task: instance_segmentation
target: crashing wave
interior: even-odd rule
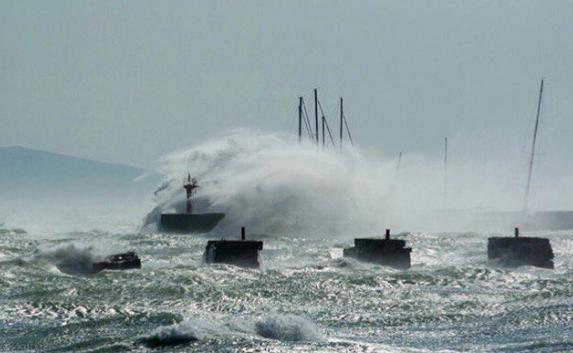
[[[255,323],[238,319],[212,319],[208,320],[197,318],[190,319],[171,325],[157,328],[147,336],[140,338],[138,342],[148,347],[153,348],[188,344],[197,341],[203,341],[220,338],[251,337],[257,335],[264,337],[284,341],[318,341],[322,339],[315,325],[310,321],[302,317],[288,314],[284,315],[274,314],[261,319]]]
[[[56,267],[62,273],[79,276],[87,276],[95,274],[103,270],[108,269],[116,270],[125,269],[140,268],[141,264],[140,260],[135,253],[130,252],[106,256],[97,253],[91,245],[84,245],[73,243],[67,243],[49,247],[41,247],[35,250],[32,256],[20,260],[25,264],[38,264]]]
[[[86,275],[92,273],[93,263],[97,260],[92,246],[83,246],[72,243],[68,243],[60,245],[46,248],[40,248],[36,249],[29,262],[38,263],[46,263],[54,266],[60,271],[67,274],[76,275]]]
[[[252,330],[248,325],[241,321],[233,320],[219,320],[215,319],[207,320],[199,318],[192,318],[172,325],[157,328],[152,333],[145,337],[140,338],[139,342],[151,348],[187,344],[196,341],[201,341],[211,339],[241,336],[252,334]]]
[[[140,339],[140,343],[141,343],[151,348],[166,346],[170,346],[186,344],[203,338],[203,333],[190,321],[184,321],[182,322],[168,326],[160,327],[156,329],[148,336]]]
[[[255,323],[256,332],[263,337],[284,341],[317,341],[321,339],[321,336],[313,323],[304,317],[288,314],[280,315],[277,314],[265,317]]]
[[[390,191],[394,168],[391,160],[385,163],[368,161],[355,150],[349,150],[344,153],[334,149],[317,150],[315,145],[308,143],[299,144],[292,135],[270,134],[260,134],[243,131],[237,131],[227,136],[201,144],[191,149],[172,154],[164,158],[161,171],[164,176],[164,182],[155,193],[156,206],[147,216],[144,222],[147,227],[156,225],[162,212],[185,212],[185,197],[182,186],[184,177],[189,173],[200,181],[193,208],[195,213],[220,212],[227,214],[219,227],[235,235],[240,226],[246,226],[251,232],[260,233],[288,232],[303,229],[308,233],[342,233],[350,227],[355,230],[357,225],[380,229],[380,214],[389,214],[387,204],[378,201],[386,199]]]

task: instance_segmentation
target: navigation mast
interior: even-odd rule
[[[539,92],[537,109],[535,126],[534,129],[532,145],[530,157],[528,174],[526,186],[523,210],[525,214],[528,210],[528,205],[530,190],[532,175],[535,152],[538,131],[540,118],[540,115],[542,99],[544,83],[543,77],[541,80]]]
[[[302,135],[302,128],[303,110],[303,96],[299,97],[298,114],[298,139],[299,143],[301,143]]]

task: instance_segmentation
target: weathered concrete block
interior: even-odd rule
[[[547,238],[521,237],[492,237],[488,239],[488,259],[497,261],[504,266],[513,267],[528,265],[552,269],[554,268],[553,260],[554,256],[550,242]]]
[[[207,244],[204,258],[206,263],[226,263],[244,267],[259,268],[260,265],[258,259],[259,252],[263,249],[263,241],[241,240],[210,240]]]
[[[411,265],[411,259],[410,254],[412,250],[411,248],[405,248],[406,240],[390,239],[389,230],[387,230],[385,239],[381,238],[358,238],[354,239],[355,246],[351,248],[347,248],[343,250],[343,256],[355,258],[362,261],[369,262],[401,269],[408,269]]]
[[[174,213],[172,214],[161,214],[159,228],[162,231],[173,233],[205,233],[211,231],[226,215],[222,213],[188,214],[189,213]]]

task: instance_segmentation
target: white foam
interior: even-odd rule
[[[160,327],[156,329],[147,337],[142,338],[141,342],[150,347],[155,347],[175,345],[184,344],[204,338],[204,333],[189,321],[185,321],[169,326]]]

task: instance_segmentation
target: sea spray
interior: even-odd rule
[[[202,330],[194,325],[194,322],[188,321],[182,321],[182,322],[168,326],[160,327],[154,330],[149,336],[140,338],[139,342],[151,348],[166,346],[171,346],[185,344],[198,340],[204,337]]]
[[[489,162],[487,170],[469,160],[464,161],[453,159],[448,168],[448,200],[444,199],[443,161],[422,155],[408,154],[403,156],[400,170],[396,170],[396,159],[380,152],[347,146],[342,150],[317,146],[309,141],[299,143],[294,135],[237,130],[187,149],[163,157],[160,172],[165,178],[154,194],[156,206],[145,218],[144,225],[151,228],[157,225],[161,212],[185,212],[185,194],[182,187],[188,173],[197,178],[199,187],[194,198],[193,213],[221,212],[227,215],[215,230],[218,236],[235,235],[241,226],[246,226],[251,233],[303,234],[307,236],[333,236],[350,233],[379,234],[386,228],[397,230],[421,229],[438,231],[467,229],[468,225],[476,229],[488,228],[479,213],[494,209],[510,209],[515,206],[515,170],[508,170],[503,162]]]
[[[363,158],[355,149],[342,154],[333,150],[317,150],[316,146],[307,143],[299,144],[291,135],[253,133],[244,131],[238,131],[219,139],[209,141],[188,150],[172,154],[163,159],[162,172],[166,180],[155,193],[158,206],[147,216],[146,224],[155,224],[161,212],[184,211],[184,195],[181,182],[188,172],[200,181],[193,212],[223,212],[227,214],[221,226],[231,231],[245,225],[251,232],[267,233],[292,231],[302,229],[309,233],[339,233],[348,228],[359,225],[373,229],[380,228],[380,214],[389,215],[388,203],[384,201],[390,189],[392,174],[386,172],[393,169],[391,163],[372,163]]]
[[[155,329],[147,336],[142,337],[137,341],[151,348],[157,347],[187,344],[196,341],[203,341],[212,339],[247,336],[253,335],[254,331],[248,323],[239,318],[227,318],[223,319],[219,318],[191,318],[172,325],[160,327]]]
[[[289,314],[274,314],[265,317],[256,322],[255,325],[256,332],[263,337],[284,341],[317,341],[322,339],[322,338],[315,325],[309,320],[300,316]]]
[[[94,252],[92,246],[82,245],[70,243],[49,247],[41,247],[36,250],[31,258],[31,262],[36,263],[46,263],[54,266],[59,270],[64,273],[75,275],[86,275],[91,273],[95,258]]]
[[[225,338],[235,338],[242,337],[247,338],[259,335],[260,337],[291,342],[319,341],[323,339],[314,323],[304,317],[290,314],[272,314],[255,321],[238,317],[191,318],[172,325],[155,328],[149,335],[139,338],[138,342],[152,348],[187,344],[197,341],[204,341]]]
[[[21,259],[26,263],[50,266],[57,268],[60,272],[72,275],[81,276],[91,275],[100,271],[94,268],[94,263],[101,261],[105,258],[105,254],[110,250],[105,250],[107,244],[102,244],[90,242],[74,241],[72,242],[66,242],[55,245],[43,245],[37,248],[32,255]]]

